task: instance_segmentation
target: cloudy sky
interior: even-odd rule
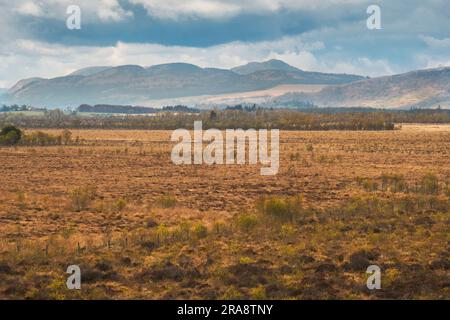
[[[301,69],[314,71],[352,73],[371,76],[399,73],[415,69],[443,66],[450,66],[450,0],[220,0],[0,0],[0,87],[10,87],[19,79],[36,76],[49,77],[64,75],[83,67],[98,65],[138,64],[143,66],[171,62],[188,62],[203,66],[227,68],[253,61],[261,61],[273,58],[281,59]],[[380,5],[382,30],[369,30],[366,26],[368,5]],[[67,15],[66,10],[69,5],[78,5],[81,9],[81,30],[69,30],[66,26]]]

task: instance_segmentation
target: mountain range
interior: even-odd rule
[[[278,60],[272,60],[261,63],[253,63],[232,69],[202,68],[191,64],[181,63],[164,64],[147,67],[143,67],[136,65],[126,65],[114,67],[90,67],[78,70],[65,76],[50,79],[32,78],[21,80],[5,93],[4,100],[21,104],[29,104],[34,106],[45,107],[77,106],[84,103],[91,104],[137,104],[150,100],[206,95],[212,95],[268,89],[282,84],[343,84],[364,78],[360,76],[343,74],[329,74],[303,71]]]
[[[325,107],[356,107],[405,108],[413,106],[432,107],[439,105],[446,107],[450,105],[450,68],[442,68],[414,71],[399,75],[370,78],[356,75],[324,73],[304,71],[278,60],[270,60],[265,62],[253,62],[230,69],[204,68],[185,63],[177,63],[163,64],[146,67],[135,65],[126,65],[113,67],[99,66],[84,68],[63,76],[49,79],[39,78],[32,78],[20,80],[3,94],[2,100],[11,103],[26,104],[38,107],[75,107],[81,104],[124,104],[147,105],[152,101],[174,98],[191,102],[203,103],[205,98],[218,95],[242,93],[242,102],[246,102],[246,92],[264,91],[279,86],[299,87],[300,89],[274,96],[266,96],[264,101],[272,106],[292,106],[301,105],[306,102]],[[309,86],[320,86],[321,90],[304,90]]]

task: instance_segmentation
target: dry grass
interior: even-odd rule
[[[0,221],[0,297],[5,298],[200,298],[370,298],[448,298],[448,231],[450,159],[450,130],[406,130],[391,132],[281,132],[280,170],[278,176],[259,176],[259,166],[174,166],[170,160],[170,131],[132,131],[72,130],[72,138],[78,144],[65,146],[1,148]],[[374,263],[382,267],[382,290],[372,293],[365,288],[365,265]],[[65,289],[65,268],[71,264],[79,264],[82,270],[82,290],[76,292]],[[61,134],[59,130],[47,130],[53,134]],[[297,196],[301,196],[301,206],[297,204]]]

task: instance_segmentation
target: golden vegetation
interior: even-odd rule
[[[281,132],[280,173],[273,177],[259,176],[259,166],[174,166],[170,160],[170,131],[129,131],[71,130],[71,143],[56,146],[42,145],[6,147],[0,148],[0,176],[0,297],[39,299],[165,298],[214,299],[306,299],[317,298],[366,299],[389,298],[448,299],[448,235],[450,163],[448,131],[336,132]],[[382,290],[370,291],[365,287],[367,265],[378,264],[382,271]],[[82,274],[82,290],[68,290],[65,285],[67,265],[79,264]],[[46,131],[45,135],[62,136],[62,130]]]

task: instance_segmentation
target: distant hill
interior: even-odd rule
[[[247,75],[259,71],[273,70],[293,72],[300,71],[300,70],[282,61],[273,59],[265,62],[251,62],[247,64],[230,69],[238,74]]]
[[[348,83],[364,79],[362,76],[343,74],[334,74],[314,72],[304,71],[289,65],[282,61],[278,60],[271,60],[264,62],[252,62],[245,65],[233,68],[231,70],[239,74],[248,76],[252,79],[259,81],[271,81],[274,85],[291,84],[329,84],[327,85]]]
[[[81,69],[78,70],[68,75],[73,76],[89,76],[94,74],[105,70],[110,68],[112,67],[103,66],[100,66],[96,67],[88,67]]]
[[[406,108],[414,107],[429,108],[440,106],[444,108],[450,108],[450,68],[437,68],[424,70],[414,71],[402,74],[362,80],[342,85],[333,86],[329,86],[316,93],[291,93],[283,95],[272,100],[270,104],[279,105],[294,105],[301,101],[308,101],[313,103],[322,107],[345,107]]]
[[[191,64],[181,63],[162,64],[145,68],[137,65],[128,65],[113,67],[90,67],[79,70],[65,76],[50,79],[34,78],[21,80],[5,93],[5,99],[12,103],[27,104],[39,107],[75,107],[81,104],[103,104],[140,105],[143,101],[194,96],[212,95],[268,89],[283,84],[341,84],[363,79],[359,76],[350,75],[328,74],[302,71],[278,60],[271,60],[263,63],[254,63],[231,70],[214,68],[202,68]]]
[[[8,93],[10,95],[14,95],[15,93],[20,91],[24,89],[29,85],[35,82],[38,82],[46,79],[35,77],[33,78],[31,78],[23,79],[19,81],[11,88],[5,93]]]

